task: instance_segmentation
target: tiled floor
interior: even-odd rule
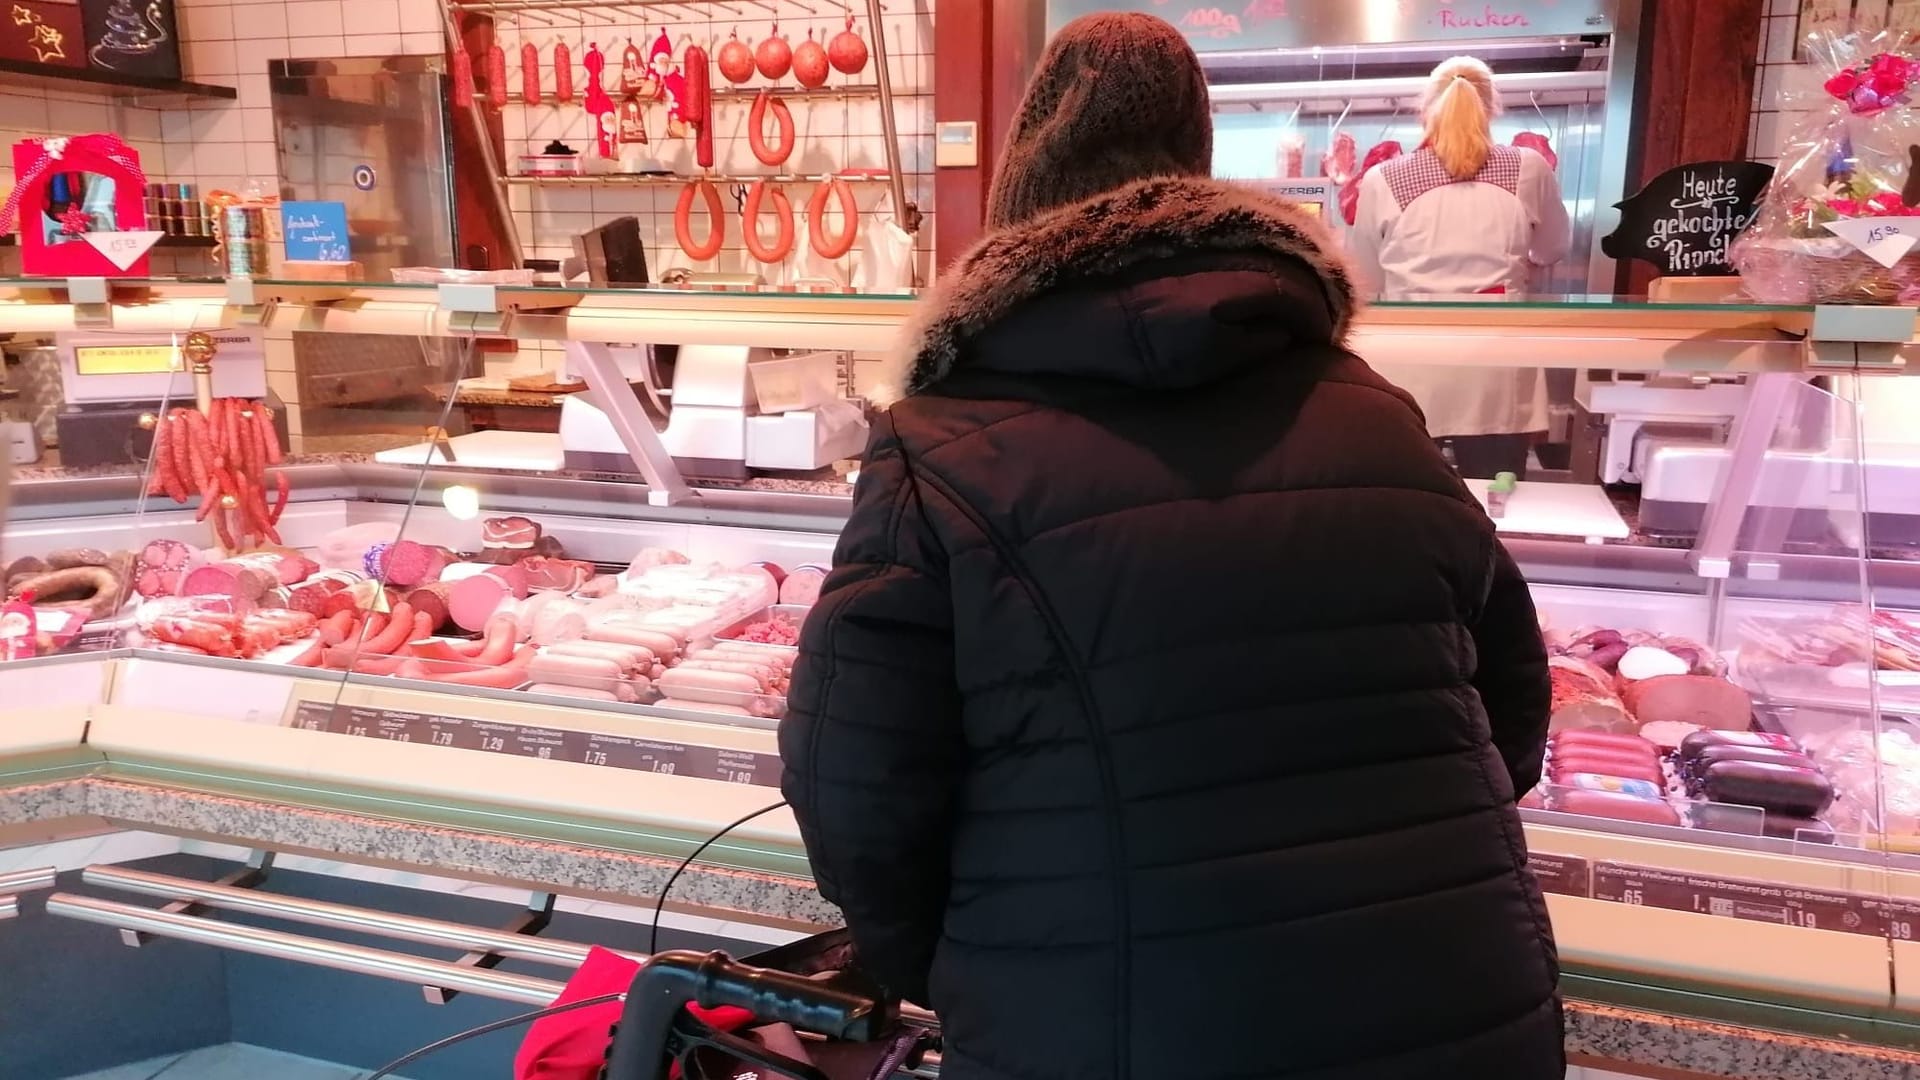
[[[203,1048],[180,1055],[172,1055],[71,1077],[67,1080],[259,1080],[268,1076],[276,1080],[357,1080],[371,1070],[357,1069],[244,1044],[233,1043]]]

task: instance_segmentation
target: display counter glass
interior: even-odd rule
[[[86,773],[301,806],[654,855],[680,856],[721,825],[778,799],[777,731],[798,634],[849,510],[875,356],[912,309],[905,299],[632,291],[577,297],[530,288],[482,301],[416,285],[275,298],[172,285],[113,296],[107,312],[43,305],[37,317],[68,380],[149,378],[96,404],[69,400],[58,456],[18,469],[3,547],[7,579],[35,630],[0,671],[0,738],[7,783]],[[1609,996],[1684,994],[1823,1017],[1834,1026],[1920,1013],[1912,938],[1920,906],[1920,451],[1900,361],[1912,349],[1914,311],[1900,336],[1811,309],[1573,301],[1379,305],[1355,332],[1356,349],[1400,362],[1541,365],[1573,387],[1575,403],[1529,451],[1526,479],[1469,478],[1531,583],[1554,666],[1554,736],[1547,782],[1522,800],[1535,862],[1570,971]],[[723,864],[804,878],[806,863],[790,818],[776,813],[745,827],[706,856]],[[486,375],[499,342],[538,352],[551,386],[492,390]],[[179,371],[129,372],[103,352],[116,334],[177,352]],[[390,390],[327,396],[320,361],[391,376]],[[476,423],[514,392],[546,425]],[[187,310],[208,323],[206,338],[159,315]],[[330,337],[381,347],[370,363]],[[0,300],[0,321],[30,315]]]

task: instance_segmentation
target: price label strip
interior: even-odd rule
[[[1809,889],[1772,882],[1719,878],[1676,871],[1600,862],[1593,867],[1593,899],[1867,936],[1911,940],[1920,917],[1920,904],[1858,894]]]
[[[293,712],[289,726],[312,731],[576,763],[762,787],[778,787],[782,776],[779,756],[750,751],[657,741],[625,736],[322,702],[299,702]]]

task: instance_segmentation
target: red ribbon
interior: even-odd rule
[[[40,153],[16,178],[16,183],[0,208],[0,233],[7,233],[13,230],[23,197],[44,177],[76,150],[87,151],[100,155],[125,170],[137,188],[144,189],[146,178],[136,153],[116,135],[108,132],[60,138],[48,138],[27,140],[39,147]],[[57,144],[57,153],[48,147],[49,143]]]

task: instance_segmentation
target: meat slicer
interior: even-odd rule
[[[1725,444],[1734,418],[1740,414],[1749,395],[1746,384],[1685,376],[1658,375],[1646,378],[1588,382],[1575,398],[1571,471],[1575,480],[1605,484],[1643,484],[1653,447],[1663,441],[1682,440],[1711,445]]]

